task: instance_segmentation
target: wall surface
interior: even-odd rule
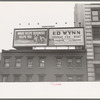
[[[44,81],[49,82],[56,81],[56,75],[62,75],[62,81],[67,81],[67,75],[82,75],[82,81],[87,81],[87,75],[86,58],[86,54],[87,53],[83,52],[74,51],[76,52],[71,51],[73,52],[68,51],[70,52],[63,51],[57,52],[59,51],[51,52],[32,52],[34,51],[30,52],[23,52],[21,49],[21,52],[17,52],[16,50],[13,52],[8,52],[10,51],[6,52],[4,51],[2,54],[2,61],[0,69],[0,81],[2,81],[2,75],[8,74],[9,75],[8,80],[8,81],[13,82],[14,80],[14,76],[12,75],[16,74],[20,74],[21,76],[21,77],[20,81],[25,82],[26,80],[26,74],[33,74],[33,80],[34,82],[38,82],[39,81],[38,76],[40,74],[44,74],[45,76],[45,77]],[[22,63],[21,68],[15,68],[15,58],[18,57],[18,56],[22,58]],[[8,57],[6,56],[10,57],[10,67],[8,68],[4,68],[4,57]],[[33,57],[33,68],[28,68],[27,65],[27,57]],[[41,57],[45,57],[45,67],[43,68],[39,68],[39,58]],[[62,64],[61,68],[57,68],[56,65],[56,59],[57,57],[61,57],[62,59]],[[67,58],[70,57],[74,60],[73,61],[72,67],[68,67],[67,64]],[[77,57],[81,57],[81,65],[80,67],[76,65],[75,60]],[[76,81],[76,79],[73,80]]]

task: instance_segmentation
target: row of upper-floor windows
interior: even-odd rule
[[[76,57],[72,58],[74,57],[69,57],[68,59],[67,57],[66,63],[67,61],[67,66],[72,67],[73,67],[73,62],[77,67],[81,67],[82,65],[82,57]],[[33,67],[35,62],[34,57],[28,57],[27,60],[27,65],[25,65],[29,68],[32,68]],[[10,66],[11,61],[11,57],[4,57],[4,66],[5,68],[9,68]],[[46,61],[46,57],[39,57],[39,66],[40,68],[44,68],[45,66]],[[18,57],[20,58],[15,58],[15,66],[16,68],[20,68],[22,64],[22,57]],[[61,58],[57,57],[55,61],[56,65],[57,68],[61,68],[62,66],[62,56]],[[51,61],[50,63],[52,63]]]
[[[83,81],[83,75],[67,75],[66,81]],[[33,74],[24,75],[26,76],[26,77],[25,81],[28,82],[34,82],[35,80],[34,79],[34,75]],[[13,81],[16,82],[22,82],[23,81],[20,74],[15,74],[17,75],[13,75]],[[55,76],[55,81],[59,82],[62,81],[63,81],[63,74],[58,74],[56,75]],[[39,82],[43,82],[46,81],[46,75],[42,74],[44,75],[40,74],[38,76],[38,80]],[[2,75],[2,82],[9,82],[9,79],[10,75]]]
[[[95,7],[97,8],[91,8],[91,21],[96,22],[100,22],[100,7]],[[100,40],[100,25],[95,25],[97,26],[93,26],[92,29],[93,40]]]

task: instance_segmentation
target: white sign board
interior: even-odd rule
[[[69,45],[70,46],[71,45],[75,45],[73,46],[78,45],[84,45],[84,39],[83,28],[70,28],[68,29],[50,29],[49,32],[49,45],[52,46],[62,46],[60,45],[64,46]]]

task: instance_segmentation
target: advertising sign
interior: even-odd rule
[[[47,30],[41,30],[43,29],[39,30],[40,29],[36,30],[15,30],[14,37],[14,47],[19,46],[46,46],[47,44]]]
[[[49,32],[49,45],[52,46],[61,46],[61,45],[65,46],[70,45],[68,46],[73,45],[75,45],[73,46],[78,45],[84,45],[84,39],[83,28],[71,28],[73,29],[69,28],[71,29],[50,29]]]

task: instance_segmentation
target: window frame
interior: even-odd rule
[[[39,57],[39,68],[45,68],[45,57]],[[41,62],[41,59],[43,59],[43,62]],[[41,65],[42,65],[42,66],[41,67]]]
[[[91,8],[91,16],[92,22],[96,22],[100,21],[100,7],[96,8]],[[93,15],[93,11],[97,11],[98,13],[98,15]],[[93,16],[94,18],[95,16],[99,19],[97,20],[93,20]]]
[[[62,77],[63,79],[63,74],[55,74],[56,77],[56,82],[62,82],[63,81]],[[59,81],[57,78],[58,77],[60,76],[61,79]]]
[[[73,67],[73,57],[67,57],[67,67],[69,68]],[[71,59],[72,61],[70,65],[68,61],[68,60]]]
[[[44,82],[45,80],[45,74],[38,74],[38,81],[40,82]],[[41,76],[42,78],[44,80],[41,80]]]
[[[22,57],[15,57],[15,64],[15,68],[21,68],[22,64]],[[20,59],[20,62],[16,60]],[[20,66],[16,66],[18,64],[20,64]]]
[[[99,75],[100,75],[100,71],[98,74],[96,71],[97,70],[96,67],[100,68],[100,64],[94,64],[95,74],[95,82],[96,81],[100,81],[100,79],[98,80],[98,78],[96,76]],[[98,71],[99,71],[99,70],[98,69]]]
[[[62,68],[62,57],[56,57],[56,64],[56,68]],[[58,61],[57,60],[60,59],[60,62]]]
[[[98,25],[93,25],[92,28],[92,34],[93,40],[100,40],[100,26]],[[95,32],[96,31],[98,32]],[[99,36],[99,37],[98,38],[98,36]]]
[[[27,57],[27,61],[27,68],[33,68],[33,57]],[[31,59],[32,60],[32,64],[29,64],[28,60]],[[28,66],[28,65],[32,65],[30,66]]]
[[[33,74],[26,74],[26,82],[33,82],[33,78]],[[28,81],[28,79],[31,75],[31,79],[32,81]]]
[[[76,67],[82,67],[82,57],[75,57],[75,63]],[[80,63],[78,64],[76,60],[79,59],[80,59]]]
[[[22,82],[20,80],[21,74],[14,74],[14,82]],[[18,76],[19,77],[18,81],[15,81],[15,77]]]
[[[83,81],[83,75],[76,75],[76,81]],[[78,80],[78,77],[81,77],[81,80]]]
[[[10,68],[11,58],[12,57],[4,57],[4,69],[5,68]],[[6,62],[5,63],[5,59],[9,59],[9,62]],[[6,65],[5,67],[6,63],[10,64],[9,65],[8,67]]]
[[[67,81],[72,82],[74,81],[74,75],[67,75]],[[68,79],[68,77],[72,77],[72,80]]]
[[[9,79],[9,75],[7,74],[3,74],[2,77],[2,82],[8,82],[9,81],[8,77]],[[4,76],[8,76],[6,77],[7,79],[7,81],[3,81],[4,79],[3,80]]]
[[[96,55],[100,54],[99,52],[95,52],[95,47],[99,47],[100,49],[100,45],[94,45],[93,47],[94,59],[94,60],[98,61],[98,59],[96,59]]]

